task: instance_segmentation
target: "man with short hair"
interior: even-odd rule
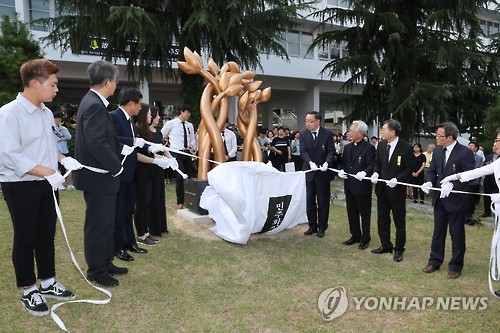
[[[58,79],[56,75],[61,69],[47,59],[35,59],[25,63],[19,68],[24,87],[23,92],[18,94],[16,99],[0,108],[0,180],[4,197],[12,220],[13,234],[12,260],[15,273],[17,286],[23,288],[22,304],[29,313],[36,316],[49,315],[49,310],[45,298],[68,300],[75,298],[75,294],[55,280],[55,251],[54,242],[56,226],[56,213],[53,196],[53,190],[58,198],[57,189],[64,183],[64,178],[58,171],[58,160],[68,171],[83,167],[77,161],[60,153],[57,148],[57,139],[53,114],[44,104],[53,100],[58,91]],[[37,276],[41,281],[40,288],[36,286]],[[35,259],[37,274],[35,274]]]
[[[306,207],[309,226],[304,235],[311,235],[317,232],[317,237],[321,238],[325,236],[325,232],[328,227],[328,223],[330,200],[330,189],[331,171],[327,168],[333,163],[335,151],[333,140],[333,135],[331,131],[321,126],[321,116],[317,111],[307,113],[305,121],[306,130],[302,131],[300,135],[300,151],[303,162],[303,170],[313,170],[306,173]]]
[[[364,140],[368,127],[363,121],[357,120],[351,124],[348,134],[351,142],[345,146],[341,161],[341,169],[338,176],[344,179],[344,190],[346,197],[346,204],[349,226],[351,237],[342,243],[345,245],[352,245],[360,242],[358,249],[365,250],[368,246],[371,239],[370,232],[370,225],[372,201],[372,184],[370,180],[363,178],[372,176],[374,167],[376,150],[374,145]],[[346,172],[352,175],[354,174],[355,178],[346,176]]]
[[[422,190],[427,191],[430,187],[441,188],[441,191],[434,191],[432,199],[434,210],[434,229],[431,246],[431,251],[428,264],[421,270],[425,273],[432,273],[439,269],[444,260],[445,244],[448,226],[452,242],[452,255],[448,265],[448,279],[455,279],[460,276],[463,268],[466,248],[464,223],[467,211],[470,207],[470,200],[467,194],[450,193],[453,188],[460,191],[470,192],[468,182],[461,183],[460,181],[442,182],[444,178],[462,172],[474,169],[475,163],[473,154],[471,150],[457,142],[458,129],[455,124],[447,122],[437,126],[436,135],[436,142],[438,146],[434,152],[427,178],[427,182],[422,185]]]
[[[403,260],[403,252],[405,251],[406,235],[406,186],[396,184],[399,182],[405,182],[409,179],[411,172],[411,161],[412,149],[408,143],[399,137],[401,130],[401,125],[398,120],[390,119],[385,121],[382,130],[382,141],[379,142],[376,154],[376,158],[374,172],[371,178],[373,183],[376,183],[375,192],[377,196],[377,220],[378,232],[381,243],[380,247],[371,251],[372,253],[377,254],[390,253],[394,250],[394,261],[399,262]],[[391,242],[391,211],[396,229],[395,245]],[[387,183],[378,181],[379,177],[388,181]]]
[[[167,122],[161,130],[163,137],[168,137],[170,148],[190,154],[194,154],[196,145],[193,125],[188,121],[191,114],[191,108],[185,104],[178,110],[178,117]],[[183,154],[172,152],[170,153],[177,160],[179,169],[191,178],[192,175],[192,158]],[[178,173],[176,173],[176,185],[177,209],[184,209],[185,196],[184,195],[184,178]]]
[[[75,156],[78,161],[87,166],[103,170],[105,172],[96,172],[86,168],[80,170],[74,173],[74,184],[77,189],[83,191],[86,207],[84,230],[84,254],[88,266],[87,278],[91,281],[106,287],[118,286],[119,281],[112,276],[127,274],[128,269],[115,266],[112,262],[113,254],[116,196],[120,186],[120,180],[119,176],[123,171],[121,160],[121,155],[131,154],[129,150],[118,141],[107,107],[109,103],[106,99],[114,94],[118,81],[118,69],[112,63],[102,60],[90,64],[87,69],[91,88],[83,98],[78,108],[75,147]]]

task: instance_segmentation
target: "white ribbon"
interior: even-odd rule
[[[491,293],[495,298],[499,298],[495,293],[493,286],[492,280],[499,281],[500,279],[500,210],[500,204],[492,204],[495,215],[495,223],[491,246],[490,258],[488,276],[489,284],[489,288]],[[451,193],[466,194],[472,194],[492,197],[492,194],[478,193],[467,192],[465,191],[452,190]],[[418,185],[401,182],[397,182],[397,184],[404,185],[412,187],[422,188],[422,186]],[[378,181],[388,183],[390,180],[378,179]],[[432,190],[437,191],[441,191],[441,188],[429,188]],[[331,168],[329,169],[338,173],[341,170]],[[346,173],[347,176],[355,177],[355,175]],[[365,176],[364,180],[371,180],[371,178]]]
[[[81,269],[74,255],[70,245],[68,239],[65,227],[60,209],[56,198],[54,190],[53,192],[53,197],[56,213],[61,226],[62,232],[64,236],[67,246],[69,250],[72,261],[74,265],[89,285],[108,296],[108,298],[103,300],[92,300],[88,299],[67,301],[54,304],[51,308],[50,314],[55,323],[64,331],[69,332],[65,325],[58,315],[54,312],[57,308],[67,303],[81,303],[102,304],[106,304],[110,302],[112,297],[112,293],[105,289],[94,285],[88,280],[86,276]],[[69,173],[68,171],[65,175],[66,178]]]

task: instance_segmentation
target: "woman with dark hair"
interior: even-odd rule
[[[137,169],[136,204],[134,218],[137,233],[138,237],[137,241],[142,244],[151,246],[155,245],[158,241],[154,236],[161,236],[163,232],[168,232],[167,225],[165,202],[164,175],[165,171],[154,164],[140,163],[139,161]],[[141,137],[150,142],[162,144],[162,135],[160,131],[156,129],[160,119],[160,116],[156,107],[143,103],[139,112],[135,119],[135,122]],[[148,156],[154,158],[154,153]]]
[[[426,163],[426,158],[424,154],[420,143],[415,143],[413,146],[413,158],[411,162],[411,168],[412,174],[411,183],[417,185],[422,185],[424,182],[424,171]],[[424,202],[424,193],[421,188],[413,187],[413,195],[414,203],[418,203],[418,198],[420,193],[420,203],[423,204]]]

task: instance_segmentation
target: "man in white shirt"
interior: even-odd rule
[[[227,161],[236,161],[237,147],[237,141],[236,136],[233,131],[230,130],[226,127],[221,133],[225,147],[225,153],[227,157]]]
[[[58,161],[68,170],[75,170],[82,167],[77,161],[60,153],[57,148],[57,137],[55,133],[55,122],[51,111],[43,103],[51,102],[58,92],[58,80],[56,75],[59,71],[58,67],[46,59],[35,59],[21,65],[20,73],[24,86],[23,92],[18,94],[16,99],[0,108],[0,180],[4,197],[11,216],[14,234],[12,257],[17,286],[23,288],[22,304],[29,313],[36,316],[48,315],[50,311],[44,297],[66,300],[74,299],[76,295],[55,281],[55,251],[54,242],[56,226],[56,213],[53,198],[53,194],[64,181],[64,177],[58,172]],[[40,289],[36,284],[37,276],[41,280]],[[37,273],[35,275],[35,257]]]
[[[191,114],[191,108],[185,105],[179,109],[179,113],[178,117],[167,122],[161,130],[163,137],[168,137],[170,148],[190,154],[194,154],[194,150],[196,145],[193,125],[188,122]],[[192,176],[192,158],[186,155],[172,152],[172,156],[177,159],[179,169],[189,176]],[[176,175],[176,185],[177,209],[184,209],[184,180],[178,172]]]

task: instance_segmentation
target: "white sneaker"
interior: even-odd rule
[[[58,188],[58,190],[65,190],[67,189],[63,186],[65,185],[60,185]]]
[[[66,189],[69,190],[75,190],[75,187],[72,185],[68,185]]]

